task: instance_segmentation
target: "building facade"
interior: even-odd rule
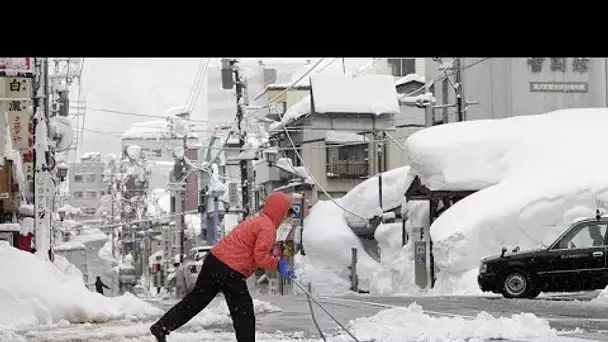
[[[608,105],[607,83],[608,79],[607,58],[576,58],[461,58],[465,100],[478,102],[478,104],[470,105],[466,113],[466,120],[497,119],[523,115],[539,114],[566,108],[603,107]],[[450,84],[453,79],[449,80],[439,73],[442,65],[447,66],[451,60],[446,59],[441,64],[428,58],[425,65],[425,75],[428,80],[434,80],[433,91],[438,104],[454,104],[454,92]],[[434,109],[434,121],[457,121],[453,108]],[[447,74],[452,77],[454,69],[449,67]]]
[[[101,157],[101,153],[86,153],[81,157],[79,162],[70,164],[69,180],[70,206],[81,209],[81,218],[90,218],[95,216],[97,209],[101,204],[101,197],[105,195],[107,187],[104,183],[102,178],[104,166]]]

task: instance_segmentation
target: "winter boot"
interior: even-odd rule
[[[158,342],[166,342],[166,337],[171,332],[163,326],[161,326],[158,322],[156,323],[150,327],[150,331],[155,337],[157,341]]]

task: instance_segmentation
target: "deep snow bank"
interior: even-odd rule
[[[87,290],[82,280],[75,277],[65,275],[52,263],[41,260],[32,254],[14,248],[4,241],[0,241],[0,304],[0,329],[21,328],[27,328],[41,324],[49,324],[63,320],[71,322],[102,322],[110,320],[134,317],[141,318],[160,314],[161,310],[148,304],[129,294],[120,297],[108,298],[96,293]]]
[[[365,226],[368,222],[346,211],[331,201],[319,201],[313,207],[304,222],[303,241],[306,255],[297,260],[296,272],[303,279],[312,282],[314,292],[326,294],[341,294],[350,287],[349,274],[348,268],[351,262],[351,248],[359,248],[357,271],[361,288],[366,289],[370,287],[370,282],[379,263],[366,253],[360,239],[353,233],[352,228]],[[378,177],[373,177],[356,186],[344,196],[335,200],[343,207],[356,214],[369,219],[381,212],[378,197]],[[404,200],[404,193],[413,180],[409,166],[394,169],[383,173],[383,209],[392,209],[401,206]]]
[[[569,210],[581,206],[593,209],[596,199],[606,200],[608,196],[608,180],[606,176],[603,156],[605,140],[605,128],[608,123],[608,109],[573,109],[556,111],[544,115],[526,116],[497,120],[483,120],[435,126],[415,133],[406,140],[405,146],[411,157],[413,171],[420,175],[422,182],[432,189],[482,189],[459,202],[440,216],[431,227],[438,281],[437,285],[450,287],[466,275],[471,278],[482,257],[499,253],[502,245],[519,245],[523,248],[533,247],[552,238],[564,229]]]

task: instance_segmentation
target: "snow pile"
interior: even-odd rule
[[[359,216],[369,219],[381,213],[378,196],[378,177],[373,177],[359,184],[341,198],[335,201],[351,212],[346,211],[331,201],[320,201],[315,204],[304,221],[303,240],[306,254],[295,269],[302,277],[312,281],[312,285],[321,293],[341,291],[350,287],[348,268],[351,262],[351,248],[359,248],[357,270],[361,289],[367,289],[370,284],[378,267],[378,263],[367,254],[360,240],[352,230],[367,227],[367,220],[363,220]],[[403,202],[405,192],[413,180],[409,166],[404,166],[383,173],[383,206],[384,210],[399,208]],[[339,284],[345,284],[339,289],[335,289]],[[398,242],[400,246],[401,238],[399,234]],[[401,226],[396,230],[400,234]]]
[[[567,109],[541,115],[514,117],[506,119],[463,122],[432,127],[415,133],[407,139],[405,146],[411,157],[412,167],[427,187],[434,190],[481,190],[460,201],[440,216],[431,226],[431,236],[434,242],[434,253],[437,270],[438,286],[449,286],[472,276],[482,257],[499,254],[503,245],[519,245],[523,249],[534,247],[552,238],[562,231],[574,214],[567,211],[581,206],[594,209],[597,200],[608,200],[608,182],[602,162],[604,138],[604,128],[608,123],[608,109]]]
[[[366,180],[355,187],[340,199],[341,204],[346,208],[354,213],[345,212],[344,216],[350,227],[356,228],[366,226],[368,221],[363,219],[359,216],[370,219],[381,213],[379,202],[378,177],[376,176]],[[388,210],[400,207],[404,200],[405,191],[408,189],[414,178],[414,175],[410,174],[410,166],[405,166],[382,173],[383,205],[383,210]],[[355,213],[360,216],[352,214]]]
[[[69,280],[74,282],[75,284],[80,286],[84,286],[83,275],[81,271],[73,264],[69,262],[66,258],[59,254],[55,254],[53,263]]]
[[[340,275],[336,274],[332,269],[326,269],[324,264],[318,260],[300,254],[294,256],[294,272],[295,272],[299,282],[303,284],[312,284],[311,289],[313,295],[321,294],[329,296],[337,296],[349,294],[350,282],[343,272],[339,272]],[[303,294],[297,286],[294,289],[294,293]]]
[[[379,115],[384,114],[399,114],[400,112],[396,89],[394,83],[393,77],[389,75],[361,75],[354,77],[347,75],[318,74],[311,76],[312,96],[315,113],[370,113]]]
[[[481,341],[502,339],[509,340],[536,340],[541,339],[545,341],[557,340],[558,336],[557,331],[549,326],[549,322],[530,313],[516,314],[509,318],[505,317],[496,318],[485,312],[481,312],[473,319],[467,319],[460,317],[434,317],[424,313],[421,306],[413,304],[408,307],[403,307],[384,310],[371,317],[352,320],[349,325],[352,333],[362,341],[368,340],[383,341]],[[349,337],[344,334],[339,340],[347,341]]]
[[[254,311],[256,314],[265,313],[281,312],[282,311],[279,307],[275,306],[270,303],[253,298]],[[210,305],[209,308],[210,311],[221,315],[230,315],[225,299],[222,296],[221,299],[217,301],[217,305]]]
[[[71,322],[103,322],[114,319],[122,319],[132,316],[139,317],[159,315],[162,310],[142,302],[133,296],[127,295],[111,299],[87,290],[81,280],[77,281],[75,277],[69,277],[64,274],[53,264],[42,260],[30,253],[24,252],[12,247],[6,242],[0,241],[0,258],[2,273],[0,273],[0,329],[20,329],[42,324],[50,324],[64,320]]]
[[[306,255],[302,259],[301,263],[313,265],[313,269],[321,269],[330,278],[332,274],[342,279],[349,279],[349,267],[351,263],[351,248],[359,249],[357,269],[361,288],[366,288],[369,284],[370,278],[378,263],[366,253],[360,240],[352,231],[343,215],[343,209],[331,201],[318,201],[311,209],[309,214],[304,221],[303,238],[302,238]],[[332,286],[326,287],[324,282],[320,284],[313,281],[312,286],[321,293],[332,292],[336,290]],[[304,277],[312,280],[323,278],[318,275],[307,275],[306,269],[297,271]]]
[[[380,264],[374,272],[370,288],[370,293],[377,295],[406,294],[407,295],[421,295],[423,294],[415,283],[414,276],[414,260],[413,241],[419,240],[419,236],[413,236],[419,233],[418,228],[423,228],[428,235],[429,219],[428,221],[429,205],[427,201],[410,201],[404,207],[401,214],[407,217],[406,225],[406,229],[409,239],[405,246],[402,246],[402,223],[382,224],[376,229],[374,237],[378,242],[381,253],[381,260]]]

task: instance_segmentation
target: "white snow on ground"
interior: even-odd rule
[[[482,342],[492,339],[511,339],[523,341],[552,342],[580,340],[559,336],[556,330],[552,329],[547,321],[532,314],[519,314],[509,317],[495,318],[484,312],[471,319],[459,317],[434,317],[424,313],[420,306],[413,304],[408,307],[386,309],[371,317],[360,318],[350,321],[346,326],[360,341],[395,342],[411,341]],[[4,341],[11,342],[34,341],[72,341],[135,342],[150,341],[152,338],[148,331],[149,323],[136,323],[118,322],[113,325],[94,325],[88,324],[72,326],[64,322],[51,329],[39,329],[27,332],[24,337],[9,333],[0,334]],[[203,329],[214,324],[230,324],[229,316],[219,316],[210,314],[206,318],[199,315],[183,327],[168,336],[168,342],[235,341],[234,332],[216,332]],[[311,341],[320,342],[320,339],[305,338],[303,333],[285,333],[278,331],[272,334],[258,333],[255,340],[268,342],[285,341]],[[328,342],[343,342],[352,341],[351,337],[344,333],[330,335],[326,330]]]
[[[350,322],[353,334],[363,341],[373,339],[377,341],[396,342],[412,340],[419,341],[485,341],[491,338],[498,339],[533,340],[555,341],[557,337],[557,331],[551,328],[548,321],[526,313],[514,315],[509,318],[495,318],[484,312],[479,313],[475,319],[467,319],[459,317],[433,317],[423,313],[422,307],[413,304],[408,307],[390,309],[384,310],[369,318],[359,318]],[[345,334],[334,340],[347,341],[349,337]]]
[[[438,218],[431,227],[438,281],[436,285],[448,291],[455,288],[455,284],[473,276],[481,258],[498,254],[503,245],[518,245],[523,249],[534,247],[553,238],[564,229],[571,218],[563,214],[576,207],[594,208],[596,199],[608,200],[608,183],[603,160],[604,128],[608,123],[608,109],[568,109],[548,113],[544,115],[524,116],[498,120],[483,120],[441,125],[418,131],[407,139],[405,146],[411,157],[412,168],[430,189],[481,190],[457,203]]]
[[[54,264],[42,260],[30,253],[19,250],[11,246],[6,242],[0,241],[0,301],[0,329],[20,329],[40,325],[56,323],[62,320],[66,320],[70,322],[102,322],[134,316],[141,317],[161,314],[159,309],[145,303],[131,295],[127,295],[110,299],[99,294],[87,290],[82,280],[78,281],[75,277],[65,275]]]

